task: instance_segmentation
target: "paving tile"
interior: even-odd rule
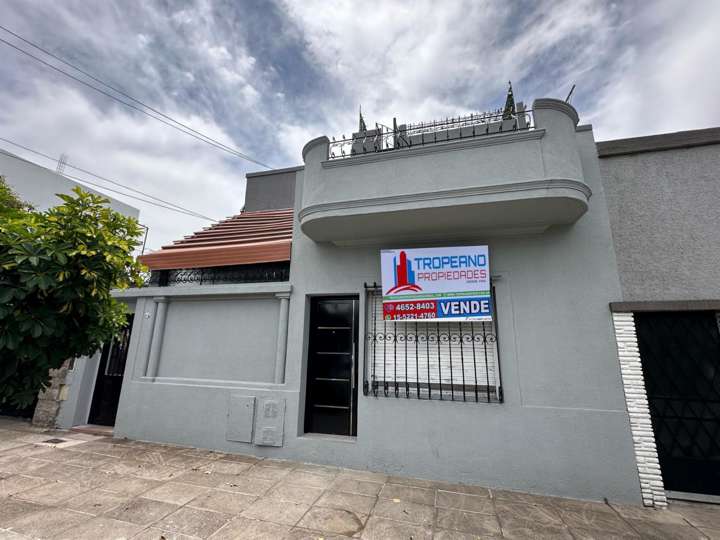
[[[454,530],[484,536],[501,535],[500,524],[495,516],[442,508],[437,508],[437,526],[441,528]]]
[[[694,503],[672,503],[669,509],[681,515],[694,526],[712,529],[720,529],[720,508],[718,505]]]
[[[575,528],[571,528],[570,531],[573,537],[577,540],[636,540],[642,537],[636,532],[615,533],[588,529]]]
[[[40,505],[26,501],[18,500],[11,498],[2,498],[0,501],[0,528],[4,527],[9,522],[14,519],[22,516],[43,509]]]
[[[31,457],[19,456],[7,456],[0,461],[0,472],[11,474],[23,474],[32,475],[33,471],[46,465],[50,462],[46,460]]]
[[[232,517],[231,515],[212,511],[189,507],[182,507],[155,523],[155,526],[161,529],[197,537],[202,538],[206,538],[215,532],[228,522]]]
[[[562,510],[577,512],[603,513],[610,514],[615,514],[615,510],[608,504],[600,502],[587,501],[563,498],[548,498],[550,502],[548,504]]]
[[[318,488],[289,484],[281,482],[267,492],[266,497],[300,503],[312,504],[322,495],[324,490],[322,488]]]
[[[254,456],[242,454],[226,454],[222,459],[227,461],[242,462],[253,464],[261,460],[261,459]]]
[[[264,495],[271,488],[277,483],[274,481],[251,477],[234,476],[231,480],[220,483],[217,487],[224,490],[248,494],[258,496]]]
[[[213,461],[207,458],[201,458],[179,454],[168,454],[165,460],[165,464],[185,470],[202,467],[204,465]]]
[[[178,505],[141,498],[137,498],[129,500],[125,503],[106,513],[105,516],[140,525],[146,526],[159,520],[179,508]]]
[[[581,511],[577,511],[559,510],[561,516],[566,525],[572,529],[588,529],[601,531],[609,533],[625,533],[632,532],[626,522],[615,513],[610,514],[604,511],[595,511],[591,510]]]
[[[291,470],[283,479],[283,481],[288,483],[310,487],[326,489],[332,482],[334,477],[326,474],[318,474],[297,470]]]
[[[507,502],[527,504],[551,504],[556,501],[563,500],[553,497],[548,497],[540,495],[506,490],[490,489],[491,497],[495,499]]]
[[[461,510],[490,514],[495,514],[493,502],[490,498],[482,496],[438,490],[436,494],[436,506]]]
[[[384,518],[407,522],[421,525],[432,526],[435,515],[435,508],[432,506],[394,499],[386,499],[380,498],[372,511],[372,515]]]
[[[200,470],[226,474],[237,475],[245,472],[252,467],[252,464],[243,462],[239,462],[227,461],[223,459],[209,461],[199,467]]]
[[[338,476],[331,484],[329,488],[330,490],[358,494],[368,496],[377,496],[383,486],[383,484],[344,477]]]
[[[65,463],[51,463],[33,471],[33,476],[43,477],[49,480],[54,480],[70,482],[89,487],[89,488],[100,487],[108,483],[117,478],[117,476],[104,470],[94,469],[89,469]]]
[[[489,488],[474,485],[440,482],[434,482],[431,487],[433,487],[438,490],[446,491],[456,493],[460,493],[481,496],[489,498],[492,496]]]
[[[289,526],[273,523],[240,517],[227,524],[211,536],[211,540],[277,540],[282,538],[291,531]]]
[[[528,526],[517,528],[506,529],[503,525],[502,532],[502,537],[511,540],[573,540],[573,536],[567,527],[563,526]]]
[[[645,540],[696,540],[705,539],[705,535],[697,529],[689,525],[682,525],[662,523],[657,523],[646,521],[629,519],[628,522],[632,528]]]
[[[56,505],[64,501],[89,490],[90,488],[78,484],[58,481],[54,481],[31,489],[23,491],[15,495],[14,497],[44,505]]]
[[[5,526],[10,530],[36,538],[46,538],[63,532],[71,527],[75,526],[92,518],[92,516],[66,509],[60,508],[48,508],[46,507],[34,512],[20,516],[8,522]]]
[[[481,537],[473,534],[464,533],[457,531],[445,529],[440,529],[436,528],[433,536],[433,540],[481,540]],[[483,538],[495,538],[492,536],[487,536]]]
[[[284,459],[264,458],[258,462],[258,465],[263,466],[276,467],[280,468],[295,469],[300,463],[290,460]]]
[[[127,496],[135,496],[161,485],[161,482],[133,477],[120,477],[109,482],[103,486],[104,490],[115,492]]]
[[[530,525],[553,526],[560,526],[564,525],[560,515],[560,511],[550,506],[538,504],[531,504],[513,503],[501,501],[495,501],[495,510],[500,521],[504,529],[518,529],[526,527]]]
[[[616,512],[626,519],[635,519],[649,521],[659,523],[670,523],[683,525],[687,523],[681,514],[668,509],[659,509],[649,508],[638,505],[621,505],[613,504],[612,506]]]
[[[72,527],[57,535],[52,537],[53,540],[96,540],[100,539],[111,540],[128,540],[143,529],[138,525],[105,517],[96,517],[79,525]]]
[[[229,475],[220,473],[216,473],[208,471],[192,470],[183,473],[174,478],[175,481],[185,483],[208,487],[211,488],[215,488],[225,483],[237,480],[236,475]]]
[[[707,536],[709,540],[720,540],[720,529],[715,529],[699,528],[700,531]]]
[[[164,530],[154,527],[149,527],[138,534],[132,537],[132,540],[197,540],[197,538],[183,534]]]
[[[398,499],[423,504],[434,505],[435,501],[435,490],[424,488],[391,484],[385,484],[379,494],[379,498]]]
[[[283,537],[283,540],[344,540],[350,538],[349,536],[334,534],[328,534],[327,532],[310,530],[305,528],[295,527]]]
[[[168,482],[143,493],[143,497],[145,498],[181,505],[183,505],[200,495],[207,492],[210,488],[196,485],[177,482]]]
[[[195,457],[200,457],[212,459],[218,459],[224,456],[223,453],[205,449],[193,448],[187,448],[180,451],[180,454]]]
[[[341,469],[337,467],[322,465],[315,464],[311,463],[300,463],[293,469],[295,470],[305,472],[309,472],[315,474],[323,475],[335,477],[340,473]]]
[[[351,493],[338,492],[334,491],[325,491],[321,497],[315,502],[315,506],[345,510],[360,514],[369,514],[375,505],[378,499],[374,496],[368,496]]]
[[[338,477],[345,478],[351,478],[356,480],[360,480],[381,483],[386,483],[388,480],[388,475],[381,473],[371,471],[350,469],[341,469],[339,472]]]
[[[97,488],[85,492],[70,499],[63,503],[64,507],[86,513],[95,515],[99,515],[129,500],[129,496],[105,490],[101,488]]]
[[[12,476],[0,477],[0,497],[4,497],[18,493],[38,486],[47,483],[47,479],[22,475],[10,475]]]
[[[180,468],[162,464],[157,464],[136,460],[121,459],[100,466],[99,469],[103,471],[123,475],[131,475],[146,479],[162,481],[174,479],[183,474],[185,470]]]
[[[230,492],[222,490],[213,489],[189,502],[188,506],[211,510],[235,515],[239,514],[252,504],[258,497],[242,493]]]
[[[437,482],[429,480],[423,479],[414,478],[398,476],[387,476],[387,482],[394,484],[428,488],[433,488],[436,486]]]
[[[31,537],[15,532],[8,530],[0,529],[0,540],[32,540]]]
[[[242,512],[242,517],[272,522],[287,525],[295,525],[308,510],[310,506],[305,504],[266,498],[262,498],[257,500]]]
[[[268,480],[278,481],[284,478],[290,474],[292,470],[284,467],[262,466],[259,464],[255,464],[248,468],[246,472],[247,475]]]
[[[308,529],[339,534],[347,536],[351,536],[358,532],[362,529],[367,516],[362,514],[357,514],[344,510],[319,507],[313,507],[304,515],[298,524],[298,526]]]
[[[362,540],[393,540],[397,539],[416,540],[430,540],[432,537],[432,529],[428,527],[424,527],[407,523],[371,516],[368,520],[361,536]]]

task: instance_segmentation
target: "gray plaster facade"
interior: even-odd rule
[[[379,471],[394,474],[579,498],[653,504],[663,499],[645,490],[662,491],[655,478],[640,471],[628,408],[632,407],[623,378],[634,378],[639,363],[633,333],[619,347],[615,332],[628,321],[613,319],[608,303],[626,300],[709,298],[718,286],[711,281],[714,254],[700,262],[691,258],[704,251],[718,211],[707,206],[683,234],[672,229],[709,193],[716,200],[717,189],[708,168],[717,163],[717,151],[706,147],[662,154],[620,155],[600,159],[591,126],[578,125],[577,111],[562,101],[543,99],[533,103],[534,130],[492,133],[483,137],[334,160],[329,159],[329,139],[320,136],[304,146],[304,167],[249,175],[246,211],[293,206],[295,217],[289,282],[231,285],[156,287],[117,292],[136,312],[114,436]],[[357,407],[357,437],[343,437],[304,433],[310,302],[317,296],[352,295],[360,299],[359,385],[365,368],[365,283],[380,282],[379,249],[488,244],[496,302],[496,323],[504,399],[502,403],[447,402],[359,395]],[[61,414],[62,426],[86,422],[94,363],[88,360]],[[679,287],[662,267],[669,259],[684,273],[697,272],[697,281]],[[671,238],[676,248],[690,240],[692,255],[662,251],[662,239]],[[699,185],[688,189],[680,171],[694,171]],[[671,220],[665,221],[668,197],[680,198]]]

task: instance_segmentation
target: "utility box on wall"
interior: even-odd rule
[[[227,417],[226,440],[230,441],[252,443],[254,422],[255,402],[256,398],[253,396],[246,396],[231,394],[229,400]]]
[[[261,398],[259,401],[254,438],[254,444],[262,446],[273,446],[280,447],[283,443],[285,400],[272,398]]]

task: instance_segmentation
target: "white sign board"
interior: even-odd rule
[[[489,254],[487,245],[451,247],[381,250],[381,264],[383,307],[383,315],[386,320],[426,320],[483,321],[492,320],[492,307],[490,283]]]

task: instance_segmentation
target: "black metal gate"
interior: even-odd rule
[[[114,425],[119,401],[134,316],[131,314],[125,327],[117,337],[104,345],[99,365],[98,371],[88,423],[102,425]]]
[[[661,469],[666,489],[681,492],[720,495],[720,315],[710,311],[692,312],[657,312],[635,313],[635,321],[644,376]]]

